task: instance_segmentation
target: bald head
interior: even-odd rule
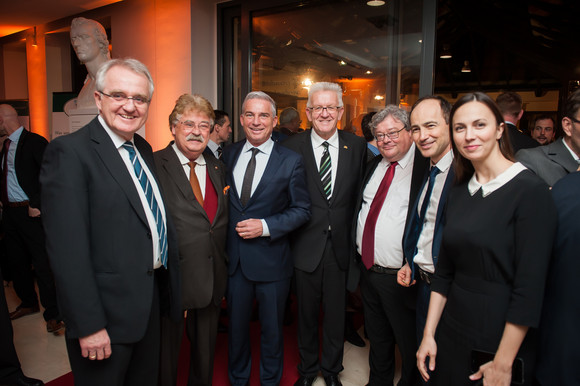
[[[0,104],[0,135],[9,135],[16,130],[21,126],[18,120],[18,115],[15,109],[11,106],[7,104]]]

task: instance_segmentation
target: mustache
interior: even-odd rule
[[[193,141],[204,142],[204,138],[203,135],[196,135],[192,133],[190,133],[186,138],[187,141]]]

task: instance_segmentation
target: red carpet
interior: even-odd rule
[[[299,361],[299,357],[296,336],[296,321],[291,325],[284,328],[284,367],[282,379],[280,385],[283,386],[293,385],[298,378],[297,366]],[[220,333],[217,340],[214,369],[213,385],[218,386],[229,385],[227,369],[227,334]],[[258,322],[251,322],[251,329],[252,351],[252,371],[250,385],[259,385],[259,346],[260,328]],[[184,333],[184,340],[181,351],[178,372],[178,385],[187,385],[189,357],[189,343]],[[74,384],[72,373],[68,373],[48,383],[47,386],[73,386]]]

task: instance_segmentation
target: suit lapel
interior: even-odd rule
[[[338,156],[337,165],[332,167],[336,167],[336,179],[334,183],[334,188],[332,193],[331,202],[339,195],[340,189],[343,185],[343,180],[350,177],[348,168],[353,164],[352,155],[352,151],[344,137],[343,132],[339,130],[338,133],[339,137],[338,146]]]
[[[220,169],[222,168],[222,164],[218,162],[216,158],[206,157],[207,169],[209,176],[210,181],[206,181],[206,184],[211,182],[216,192],[218,201],[218,205],[214,219],[214,223],[218,218],[220,218],[222,213],[225,209],[225,205],[227,205],[227,200],[223,199],[226,197],[224,193],[223,194],[224,186],[220,177]]]
[[[254,192],[251,196],[246,206],[248,206],[265,190],[268,183],[272,181],[282,162],[280,160],[281,156],[278,149],[279,143],[274,142],[270,156],[267,164],[259,183]]]
[[[113,178],[125,193],[129,202],[144,224],[148,225],[145,213],[135,186],[127,168],[118,151],[115,147],[112,141],[104,129],[100,124],[96,118],[90,123],[90,135],[93,142],[93,146],[101,161],[105,166]]]
[[[578,164],[572,156],[564,143],[564,138],[558,141],[546,146],[546,155],[555,162],[563,167],[570,173],[575,172],[578,168]]]
[[[322,183],[319,174],[319,166],[316,162],[314,154],[313,146],[310,133],[309,135],[305,135],[302,142],[301,151],[305,165],[305,168],[312,170],[312,173],[307,173],[310,177],[312,181],[319,191],[320,195],[326,199],[326,195],[322,186]]]

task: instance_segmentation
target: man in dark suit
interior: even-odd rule
[[[28,131],[19,123],[16,110],[11,105],[3,104],[0,108],[0,131],[7,135],[0,156],[2,163],[2,178],[0,178],[0,189],[3,208],[2,225],[5,235],[5,242],[8,262],[16,293],[22,302],[10,315],[11,320],[39,311],[38,298],[35,289],[35,273],[37,280],[41,303],[45,309],[44,316],[48,332],[56,332],[64,327],[59,315],[54,280],[45,247],[45,236],[40,218],[41,206],[39,176],[43,154],[47,145],[46,139],[39,135]]]
[[[47,236],[47,249],[55,276],[61,311],[67,326],[66,344],[75,382],[84,385],[157,385],[160,344],[160,313],[169,311],[176,321],[182,317],[179,295],[179,276],[175,234],[158,186],[152,151],[148,143],[136,133],[145,123],[154,86],[149,72],[143,64],[133,59],[116,59],[105,63],[97,73],[95,99],[99,112],[99,116],[75,133],[57,138],[47,147],[40,176],[44,209],[43,221]]]
[[[554,142],[547,145],[532,149],[526,149],[519,151],[516,155],[516,159],[543,179],[548,185],[552,186],[560,179],[570,173],[578,170],[580,162],[580,90],[577,90],[568,97],[564,108],[562,122],[562,129],[564,133],[564,137]]]
[[[209,101],[199,95],[184,94],[178,99],[169,119],[175,141],[154,154],[160,182],[166,198],[166,205],[176,227],[179,245],[182,297],[182,309],[187,311],[185,325],[190,344],[190,354],[189,385],[212,385],[214,355],[221,301],[225,293],[227,281],[226,241],[228,218],[228,202],[225,187],[225,166],[213,156],[205,157],[203,153],[207,145],[211,128],[214,123],[214,111]],[[177,381],[177,368],[184,323],[174,323],[165,316],[162,320],[160,385],[175,386]]]
[[[229,315],[228,348],[230,382],[234,385],[245,385],[249,383],[251,367],[250,350],[250,323],[254,298],[259,306],[259,318],[261,326],[261,340],[260,381],[262,385],[278,385],[282,376],[283,362],[283,338],[282,329],[285,305],[293,269],[288,237],[289,233],[308,221],[310,217],[310,205],[302,156],[274,142],[270,138],[277,119],[275,103],[267,94],[257,91],[248,94],[244,101],[240,118],[247,139],[225,148],[224,159],[228,169],[227,183],[229,189],[230,204],[227,248],[230,261],[227,295]]]
[[[404,253],[406,262],[398,273],[397,282],[404,287],[408,287],[417,283],[416,322],[417,344],[421,341],[426,320],[429,303],[431,278],[435,271],[443,232],[443,219],[449,191],[453,183],[454,174],[452,165],[453,159],[449,126],[449,117],[451,106],[445,99],[439,96],[425,96],[416,101],[410,112],[410,119],[412,138],[417,148],[425,158],[430,159],[430,170],[424,175],[420,193],[410,207],[411,217],[406,225],[403,241]]]
[[[399,346],[402,362],[400,386],[415,384],[417,373],[415,355],[417,348],[415,318],[416,286],[404,287],[397,284],[397,273],[404,264],[403,243],[404,230],[414,212],[414,206],[429,162],[415,148],[411,135],[407,112],[394,105],[389,105],[373,117],[371,125],[381,155],[372,160],[367,166],[362,189],[357,202],[358,213],[356,231],[356,245],[361,258],[360,273],[362,277],[360,285],[364,307],[365,326],[370,342],[370,352],[369,357],[370,371],[369,386],[393,384],[395,365],[395,343]]]
[[[313,126],[312,130],[296,134],[283,144],[303,156],[305,166],[309,193],[312,204],[312,216],[310,221],[293,233],[291,239],[291,248],[294,261],[298,310],[298,344],[301,362],[298,366],[300,377],[296,385],[311,386],[320,370],[328,385],[341,385],[338,374],[342,369],[346,293],[346,273],[349,262],[355,255],[351,236],[355,204],[366,159],[366,140],[351,133],[337,130],[337,123],[343,115],[342,90],[337,83],[319,82],[310,87],[306,113]],[[324,319],[322,325],[323,342],[321,359],[319,365],[319,318],[321,304],[323,308]]]
[[[548,273],[539,332],[538,360],[536,368],[536,375],[539,385],[575,385],[580,384],[580,376],[576,367],[580,359],[580,355],[577,349],[578,333],[577,321],[580,317],[580,299],[577,292],[577,273],[580,268],[580,259],[578,259],[578,241],[580,237],[580,202],[578,198],[580,194],[580,173],[576,172],[564,177],[555,184],[552,191],[554,201],[558,210],[558,225],[554,245],[552,259]],[[543,235],[533,235],[538,238]]]
[[[524,111],[521,96],[514,92],[504,92],[497,96],[496,101],[505,121],[507,127],[509,138],[512,148],[514,154],[521,149],[534,148],[539,146],[539,143],[518,129],[516,125],[523,115]]]
[[[232,131],[231,126],[231,122],[229,116],[225,111],[219,110],[214,110],[215,118],[214,126],[211,130],[209,137],[209,141],[204,152],[205,155],[211,155],[218,159],[222,160],[222,153],[226,142],[227,142]]]

